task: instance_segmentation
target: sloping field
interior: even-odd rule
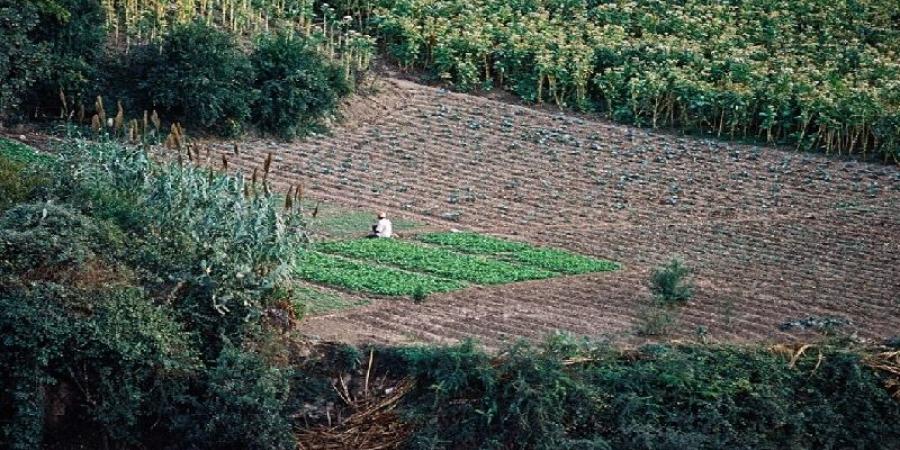
[[[323,337],[350,340],[443,342],[474,336],[489,346],[518,337],[537,338],[558,328],[580,334],[624,336],[634,331],[651,268],[677,255],[696,269],[697,296],[683,311],[678,334],[689,337],[702,328],[711,340],[790,339],[778,325],[811,316],[835,316],[850,319],[849,329],[868,339],[896,335],[900,329],[900,172],[896,167],[832,159],[822,156],[666,134],[463,95],[389,79],[379,95],[355,100],[348,111],[349,120],[330,137],[319,136],[302,143],[245,142],[236,156],[230,144],[211,144],[213,165],[227,154],[230,166],[248,172],[260,167],[268,152],[275,154],[270,180],[286,189],[301,182],[308,196],[350,207],[387,210],[391,215],[423,223],[433,230],[460,228],[523,240],[622,263],[624,269],[610,273],[581,275],[435,294],[419,306],[407,300],[374,299],[370,305],[307,320],[306,331]]]

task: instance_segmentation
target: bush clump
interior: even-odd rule
[[[266,450],[271,449],[292,449],[297,447],[291,435],[292,424],[289,419],[291,413],[288,409],[290,396],[289,370],[272,367],[257,354],[244,351],[226,343],[213,366],[209,368],[205,382],[206,390],[203,400],[197,412],[205,418],[205,424],[191,431],[193,441],[215,448],[236,448]]]
[[[107,43],[107,31],[104,25],[104,14],[100,2],[96,0],[55,0],[51,2],[33,2],[43,4],[40,22],[31,32],[32,40],[45,44],[47,48],[47,71],[30,90],[26,102],[33,113],[52,118],[59,117],[60,114],[74,114],[78,104],[90,103],[90,98],[98,93],[98,81],[104,77],[101,71]]]
[[[47,55],[45,46],[32,40],[29,34],[39,22],[39,15],[36,7],[27,3],[15,8],[0,7],[0,119],[14,114],[20,105],[24,94],[47,70],[46,65]]]
[[[314,124],[316,119],[332,111],[336,106],[340,98],[350,93],[351,86],[342,69],[329,61],[306,40],[285,33],[261,38],[251,58],[256,78],[254,88],[259,94],[253,108],[253,120],[260,130],[289,138],[295,137]]]
[[[122,122],[155,110],[165,122],[179,123],[193,132],[206,132],[230,137],[242,134],[251,123],[260,131],[291,139],[320,124],[322,117],[334,110],[339,100],[352,91],[350,62],[337,63],[333,51],[329,56],[319,51],[320,35],[302,36],[280,31],[257,36],[257,46],[244,48],[238,36],[210,22],[199,19],[185,24],[175,21],[158,36],[147,41],[126,42],[124,53],[118,45],[110,46],[104,6],[97,0],[67,0],[39,1],[28,0],[0,7],[0,120],[63,118],[82,125],[91,124],[95,129],[114,115],[108,107],[122,105]],[[98,96],[107,99],[106,108],[94,101]],[[119,134],[124,127],[119,121],[116,126]],[[99,121],[92,120],[95,113]]]
[[[263,315],[278,307],[277,300],[292,253],[305,238],[299,217],[281,214],[281,204],[265,191],[245,197],[244,179],[212,174],[196,167],[153,163],[143,151],[112,144],[74,142],[59,149],[60,164],[52,165],[35,202],[16,204],[0,216],[0,372],[0,448],[58,448],[73,441],[90,448],[177,448],[189,444],[194,448],[295,448],[288,405],[292,394],[291,370],[275,365],[272,355],[285,354],[279,336],[261,325]],[[253,348],[254,340],[266,343],[266,353]]]
[[[0,439],[12,443],[11,448],[22,449],[38,448],[42,442],[53,449],[53,443],[78,442],[98,449],[104,440],[132,445],[155,441],[154,432],[172,429],[174,416],[168,408],[187,392],[187,379],[200,364],[190,338],[169,311],[153,306],[139,289],[124,288],[83,293],[54,283],[40,284],[28,289],[0,284],[4,293],[0,298],[0,333],[4,337],[0,354],[0,404],[11,406],[0,408],[0,421],[3,425]]]
[[[47,180],[38,171],[32,170],[24,163],[0,154],[0,214],[9,207],[18,203],[27,201],[41,185],[45,184]]]

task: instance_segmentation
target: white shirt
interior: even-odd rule
[[[391,221],[385,218],[383,218],[378,220],[376,224],[375,231],[376,236],[384,238],[390,238],[392,235],[392,225]]]

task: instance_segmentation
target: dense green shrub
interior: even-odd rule
[[[202,421],[193,424],[192,439],[202,446],[210,448],[237,448],[259,450],[297,448],[292,433],[291,412],[288,408],[290,396],[289,371],[270,366],[257,354],[245,352],[227,343],[215,363],[207,372],[206,395],[197,412]]]
[[[85,145],[74,143],[59,150],[62,164],[54,166],[41,195],[51,201],[16,205],[0,217],[0,366],[0,447],[31,448],[77,442],[97,448],[107,445],[163,447],[193,442],[197,448],[220,448],[231,445],[247,448],[288,448],[292,443],[288,405],[290,371],[273,368],[264,358],[227,344],[232,339],[240,343],[250,331],[261,333],[258,319],[280,287],[279,265],[286,265],[304,235],[298,217],[280,215],[280,204],[269,194],[260,192],[245,198],[243,179],[217,176],[196,168],[153,164],[143,152],[111,144]],[[200,363],[200,358],[214,361],[208,369]]]
[[[0,154],[0,213],[14,204],[28,200],[39,187],[46,183],[46,179],[38,172],[27,166],[26,164]]]
[[[127,148],[115,143],[94,144],[76,140],[60,148],[61,163],[54,175],[53,198],[77,205],[87,214],[114,221],[135,239],[130,245],[129,261],[142,269],[153,282],[169,289],[178,287],[179,301],[173,305],[190,320],[211,346],[206,348],[212,352],[223,333],[238,342],[245,324],[257,320],[269,303],[277,299],[273,295],[294,270],[298,248],[307,241],[304,219],[299,215],[283,211],[282,203],[264,187],[246,180],[242,176],[232,177],[194,166],[175,163],[154,164],[143,150]]]
[[[540,356],[523,344],[512,346],[502,360],[493,360],[468,342],[457,347],[441,349],[431,348],[397,349],[401,362],[382,361],[382,364],[398,364],[419,382],[421,396],[411,402],[411,416],[419,421],[420,430],[411,443],[411,448],[503,448],[513,444],[515,448],[578,448],[572,440],[581,438],[571,431],[590,426],[592,417],[586,414],[592,401],[586,386],[577,384],[565,372],[561,359],[554,356]],[[598,443],[603,441],[597,436]]]
[[[333,64],[307,41],[302,38],[285,34],[262,37],[251,58],[256,78],[255,87],[259,94],[253,109],[253,120],[261,130],[290,138],[300,134],[322,116],[334,110],[340,98],[350,93],[350,85],[342,68]]]
[[[85,103],[86,93],[96,91],[96,82],[99,77],[98,65],[104,53],[106,34],[100,2],[96,0],[65,0],[43,1],[24,0],[19,2],[0,2],[0,115],[13,113],[21,105],[18,115],[57,117],[63,109],[60,91],[66,94],[66,112],[72,112],[75,103]]]
[[[200,22],[196,22],[175,28],[163,38],[161,43],[134,50],[133,56],[129,59],[130,71],[135,78],[138,99],[148,99],[149,104],[139,106],[144,110],[156,109],[168,120],[180,122],[190,129],[207,129],[222,133],[239,133],[250,117],[250,105],[256,97],[256,91],[252,89],[253,69],[248,57],[239,47],[233,36]]]
[[[303,36],[279,32],[261,37],[252,54],[243,49],[235,36],[203,20],[186,23],[179,19],[155,40],[126,44],[127,53],[107,45],[106,11],[99,0],[28,1],[0,4],[0,117],[54,117],[65,114],[88,123],[95,112],[94,99],[99,95],[106,99],[106,116],[113,117],[117,101],[123,104],[126,117],[138,117],[145,111],[157,110],[165,122],[180,122],[191,131],[210,132],[230,136],[240,134],[251,121],[262,131],[293,137],[318,124],[321,118],[334,110],[340,98],[350,93],[352,85],[348,75],[368,64],[363,55],[372,52],[359,47],[367,40],[344,33],[341,37]],[[125,17],[126,25],[134,25],[135,17]],[[326,41],[326,52],[320,52],[319,47]],[[338,57],[335,45],[345,52]],[[110,24],[118,30],[120,23]]]
[[[100,65],[105,53],[107,33],[104,23],[104,15],[99,0],[53,0],[54,8],[41,14],[40,21],[30,34],[35,42],[45,43],[47,47],[47,73],[38,79],[26,100],[30,114],[33,110],[50,117],[56,117],[62,112],[74,113],[78,104],[88,106],[93,104],[93,95],[99,94],[99,85],[103,77],[100,71]],[[60,96],[61,90],[67,99],[64,112]],[[51,2],[36,2],[46,4]]]

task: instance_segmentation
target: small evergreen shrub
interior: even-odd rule
[[[672,259],[669,263],[657,269],[652,273],[650,283],[650,288],[657,301],[666,305],[674,305],[687,303],[694,296],[694,287],[688,278],[692,272],[679,259]]]
[[[414,288],[412,295],[412,299],[415,304],[420,304],[424,302],[427,298],[428,294],[425,289],[422,285],[419,285]]]
[[[279,135],[285,138],[292,138],[302,133],[322,116],[334,110],[340,98],[350,93],[351,87],[341,68],[329,62],[325,56],[320,54],[311,43],[302,38],[285,34],[263,37],[258,43],[251,59],[256,78],[255,89],[259,94],[253,108],[253,121],[263,131]]]

